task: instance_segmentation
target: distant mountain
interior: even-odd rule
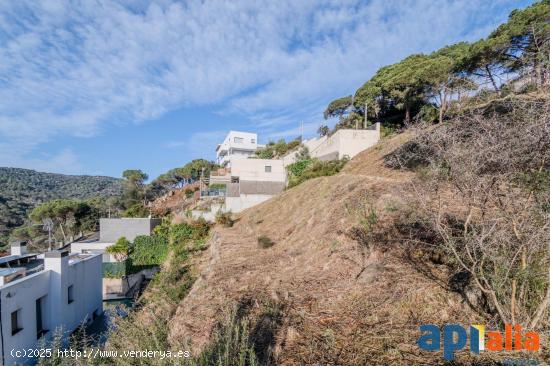
[[[101,176],[78,176],[39,172],[26,169],[0,167],[0,244],[4,244],[10,230],[22,224],[30,211],[39,204],[54,199],[64,198],[79,199],[87,199],[100,196],[104,197],[116,195],[120,195],[122,191],[122,180],[117,178]]]

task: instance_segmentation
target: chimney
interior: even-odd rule
[[[44,258],[44,270],[50,270],[54,272],[60,274],[65,273],[68,267],[69,253],[68,249],[63,251],[50,251],[45,253]]]
[[[45,253],[44,258],[44,271],[51,271],[50,278],[50,288],[49,295],[51,302],[50,320],[51,324],[56,324],[62,326],[66,325],[64,321],[66,314],[64,311],[68,303],[68,277],[69,255],[69,251],[65,250],[66,251],[50,251]]]
[[[10,244],[11,250],[11,254],[14,255],[23,255],[27,254],[27,242],[25,241],[15,241]]]

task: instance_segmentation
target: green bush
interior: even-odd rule
[[[287,168],[289,175],[289,182],[288,187],[290,188],[298,185],[307,180],[323,176],[330,176],[338,173],[350,159],[344,158],[345,159],[330,161],[321,161],[316,159],[304,160],[291,164]]]
[[[119,261],[125,260],[128,256],[131,250],[131,246],[132,244],[124,237],[120,237],[114,244],[106,248],[106,252],[113,255]]]
[[[158,266],[164,262],[168,253],[168,243],[165,237],[154,235],[152,236],[137,236],[134,240],[133,250],[130,255],[130,258],[133,266]]]
[[[185,223],[177,224],[171,226],[169,232],[169,244],[174,245],[184,243],[190,240],[197,240],[207,236],[211,225],[202,218],[196,220],[189,223]]]
[[[266,235],[262,235],[257,238],[258,242],[258,244],[260,247],[265,249],[268,248],[272,247],[275,243],[274,241],[267,236]]]
[[[135,203],[123,212],[122,216],[132,218],[147,217],[150,213],[149,209],[145,207],[142,203]]]

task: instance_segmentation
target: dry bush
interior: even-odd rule
[[[413,185],[421,212],[425,214],[456,269],[466,272],[470,281],[486,298],[498,321],[505,323],[521,323],[533,328],[549,324],[550,294],[550,106],[548,97],[535,100],[508,100],[497,106],[463,116],[452,124],[428,129],[418,129],[416,139],[385,159],[388,166],[415,169],[419,177]]]

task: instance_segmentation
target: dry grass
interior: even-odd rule
[[[191,343],[196,354],[208,342],[213,329],[223,319],[222,310],[229,304],[252,298],[252,304],[266,298],[275,303],[284,304],[283,318],[269,347],[270,360],[274,363],[288,365],[337,364],[348,365],[432,365],[440,362],[440,354],[420,352],[415,343],[418,325],[425,323],[470,323],[484,320],[466,305],[458,294],[449,292],[444,283],[449,273],[435,265],[433,270],[442,280],[438,282],[419,269],[416,263],[407,259],[407,253],[400,249],[401,239],[392,224],[408,199],[404,189],[414,174],[384,168],[383,157],[409,139],[408,134],[400,134],[364,152],[350,162],[340,174],[308,181],[263,204],[250,209],[239,215],[237,223],[231,228],[217,227],[207,258],[203,259],[199,277],[190,293],[179,306],[171,322],[169,340],[172,345]],[[257,237],[264,235],[278,243],[266,251],[258,246]],[[365,212],[376,212],[376,220],[365,227]]]

